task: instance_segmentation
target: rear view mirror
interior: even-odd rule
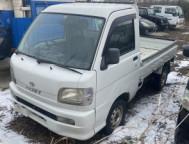
[[[189,57],[189,45],[185,45],[184,47],[183,45],[183,55],[187,57]]]
[[[106,61],[108,64],[115,64],[119,63],[120,57],[120,50],[117,48],[110,48],[108,51],[108,55]]]

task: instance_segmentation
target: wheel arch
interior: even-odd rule
[[[130,96],[129,92],[126,92],[122,94],[115,99],[112,103],[109,109],[108,113],[109,115],[110,110],[115,102],[119,100],[123,100],[125,103],[125,104],[129,102],[130,98]],[[107,120],[108,116],[108,114],[106,118]]]
[[[126,93],[121,94],[114,102],[118,100],[122,100],[127,103],[128,102],[130,98],[130,94],[128,92],[124,92]],[[113,105],[113,104],[112,103],[112,105]]]
[[[168,74],[171,70],[170,66],[171,68],[170,63],[170,61],[168,61],[165,63],[153,72],[154,73],[160,75],[162,72],[164,66],[167,66],[168,68],[168,72],[169,70]]]

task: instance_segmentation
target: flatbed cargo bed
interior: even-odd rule
[[[164,63],[168,61],[172,55],[176,55],[177,49],[177,41],[168,39],[164,39],[152,37],[141,37],[140,39],[141,49],[140,47],[141,57],[141,61],[140,78],[142,79],[144,78],[154,71],[162,65],[162,62],[164,62]],[[147,71],[149,72],[146,72]]]
[[[173,40],[169,40],[163,39],[153,38],[141,37],[141,49],[140,47],[141,55],[141,61],[144,62],[150,58],[151,57],[157,54],[162,51],[166,50],[167,49],[171,46],[173,45],[171,44],[175,44],[175,41]]]

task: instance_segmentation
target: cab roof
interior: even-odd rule
[[[128,4],[124,4],[106,3],[69,3],[65,4],[60,4],[51,6],[45,9],[42,13],[46,12],[53,13],[60,13],[71,14],[84,15],[100,17],[108,18],[110,14],[116,11],[130,9],[134,9],[134,6]]]

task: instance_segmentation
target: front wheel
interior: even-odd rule
[[[116,128],[124,123],[124,118],[126,110],[125,103],[123,100],[119,100],[115,101],[111,108],[106,121],[106,125],[105,130],[106,134],[111,134]]]

